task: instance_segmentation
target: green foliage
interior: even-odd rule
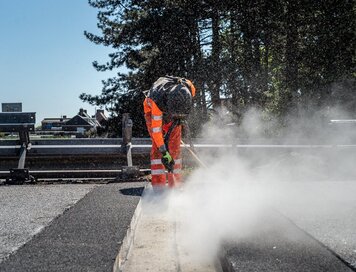
[[[134,0],[88,0],[91,6],[98,9],[98,26],[102,33],[98,36],[85,31],[85,36],[94,43],[113,47],[113,52],[108,63],[93,62],[94,67],[99,71],[115,70],[126,65],[130,72],[126,74],[118,73],[116,77],[103,81],[102,94],[93,96],[83,93],[79,98],[94,105],[104,106],[112,113],[111,128],[119,133],[121,116],[125,112],[130,112],[135,123],[134,136],[147,135],[142,112],[143,91],[148,89],[158,77],[169,74],[192,79],[197,88],[194,111],[190,121],[195,132],[199,130],[200,125],[209,118],[208,110],[220,107],[220,98],[228,98],[231,102],[229,106],[237,123],[251,106],[262,108],[268,116],[283,117],[290,113],[298,114],[298,110],[306,104],[310,108],[329,106],[336,103],[345,106],[345,110],[355,110],[356,102],[352,92],[355,88],[355,1],[349,0],[334,1],[328,0],[303,1],[261,0],[254,1],[240,0],[206,1]]]

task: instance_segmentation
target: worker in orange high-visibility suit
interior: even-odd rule
[[[158,79],[150,89],[144,102],[144,109],[146,124],[152,140],[151,163],[152,187],[166,186],[166,174],[165,169],[168,169],[168,184],[170,188],[181,183],[181,175],[182,161],[180,148],[181,140],[181,120],[187,117],[192,107],[192,99],[195,95],[195,88],[191,81],[181,78],[169,76],[165,76]],[[169,139],[166,138],[169,133]]]

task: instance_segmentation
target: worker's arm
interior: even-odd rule
[[[163,154],[167,151],[164,143],[162,127],[162,123],[163,115],[162,111],[161,111],[153,100],[149,98],[146,98],[144,103],[144,107],[146,122],[150,122],[150,126],[149,124],[148,126],[150,129],[149,133],[154,142],[157,146],[158,147],[160,152]]]

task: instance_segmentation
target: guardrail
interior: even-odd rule
[[[151,138],[132,138],[129,144],[129,151],[122,138],[105,139],[93,138],[86,139],[55,139],[31,140],[32,145],[31,148],[27,153],[27,157],[31,163],[28,165],[33,166],[37,160],[39,164],[50,160],[59,166],[55,169],[35,169],[28,171],[35,177],[51,178],[80,177],[114,177],[120,175],[132,166],[132,162],[140,165],[147,170],[147,162],[149,162],[149,155],[151,148]],[[235,139],[226,144],[220,143],[215,143],[211,140],[193,139],[194,148],[198,153],[205,150],[211,152],[218,151],[223,149],[234,150],[243,154],[259,154],[264,151],[271,152],[290,152],[298,150],[309,151],[313,152],[319,149],[321,152],[328,151],[348,149],[353,153],[356,148],[356,144],[281,144],[259,140],[255,140],[259,144],[248,144],[246,140],[242,139]],[[18,141],[14,140],[0,140],[0,166],[3,165],[10,160],[16,161],[18,157],[21,147]],[[4,167],[0,167],[0,174],[0,178],[8,178],[9,172]],[[75,163],[82,160],[82,165],[77,167]],[[113,160],[120,160],[120,163],[110,164]],[[67,168],[72,165],[73,169],[62,169]],[[144,159],[146,163],[138,163]],[[185,152],[184,145],[182,145],[183,153]],[[95,162],[89,162],[93,158]]]
[[[45,140],[35,140],[31,141],[31,150],[28,151],[28,157],[41,156],[59,156],[76,155],[80,156],[85,155],[104,155],[119,156],[126,155],[125,146],[122,138],[104,139],[93,139],[90,138],[86,139],[81,139]],[[0,158],[3,157],[17,156],[20,146],[16,140],[0,140]],[[151,144],[150,138],[145,139],[133,139],[134,152],[140,154],[148,150]]]
[[[72,156],[95,155],[126,156],[122,138],[104,139],[88,139],[39,140],[30,141],[32,142],[31,148],[27,153],[27,157],[50,156]],[[319,149],[342,148],[356,148],[356,144],[284,144],[241,144],[237,143],[226,144],[207,142],[201,143],[200,139],[193,139],[194,148],[198,150],[228,148],[241,149]],[[17,157],[21,145],[18,144],[16,140],[0,140],[0,158]],[[151,140],[148,138],[132,138],[131,149],[133,155],[136,154],[144,155],[150,153],[151,145]],[[184,144],[180,146],[184,149]]]

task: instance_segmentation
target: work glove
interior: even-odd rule
[[[175,163],[173,159],[169,153],[170,152],[166,151],[162,154],[162,160],[161,158],[162,163],[168,171],[169,172],[173,172],[174,166]]]

